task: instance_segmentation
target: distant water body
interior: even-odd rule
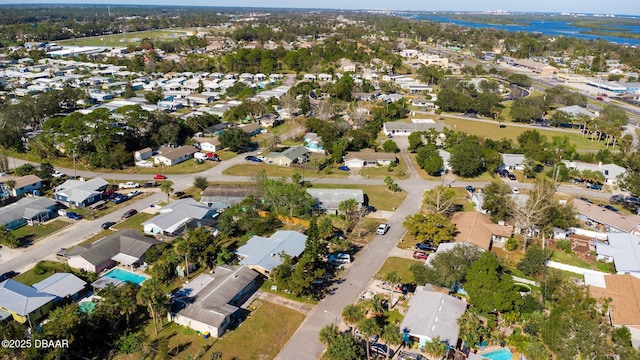
[[[633,46],[640,47],[640,39],[626,38],[621,37],[580,33],[580,31],[588,31],[591,29],[573,26],[571,22],[550,19],[540,20],[532,20],[527,24],[513,24],[509,25],[499,24],[492,24],[477,22],[452,19],[445,16],[405,14],[399,14],[399,15],[419,20],[427,20],[435,22],[448,23],[466,27],[479,28],[487,28],[503,30],[514,32],[540,33],[551,36],[562,36],[573,37],[588,40],[594,40],[599,39],[620,44],[626,44]],[[637,25],[625,25],[617,26],[620,30],[624,30],[640,34],[640,17]]]

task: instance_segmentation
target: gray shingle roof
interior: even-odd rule
[[[160,241],[140,234],[132,229],[117,232],[106,237],[94,243],[87,246],[76,246],[67,253],[68,257],[80,256],[93,265],[98,265],[103,263],[120,253],[139,258],[152,246],[160,243]]]
[[[70,273],[56,273],[32,286],[41,292],[42,292],[54,295],[60,298],[73,295],[79,292],[85,288],[86,282]]]
[[[25,197],[14,203],[1,208],[0,209],[0,225],[5,225],[22,218],[27,219],[31,219],[43,212],[47,212],[49,208],[53,207],[58,203],[53,200],[42,197]]]
[[[230,303],[236,295],[256,279],[258,273],[244,266],[229,267],[218,266],[213,274],[203,273],[181,288],[173,297],[171,311],[185,317],[219,328],[227,316],[237,311],[238,307]]]
[[[309,151],[308,149],[302,146],[293,146],[281,152],[272,152],[268,155],[270,159],[274,159],[280,156],[282,156],[286,157],[291,160],[295,160],[302,157],[306,155]]]
[[[143,225],[153,225],[163,230],[173,232],[169,230],[178,226],[180,226],[191,219],[201,220],[205,218],[213,212],[213,209],[203,205],[191,198],[184,198],[170,203],[160,209],[160,214],[149,220],[143,223]]]
[[[428,290],[424,287],[417,287],[414,295],[409,301],[409,308],[402,322],[400,327],[402,331],[407,331],[412,335],[420,337],[427,337],[432,339],[439,336],[440,340],[452,346],[457,344],[459,331],[458,327],[457,320],[466,310],[467,304],[464,300],[459,299],[440,292]]]
[[[22,316],[26,315],[54,300],[56,296],[40,292],[33,287],[23,284],[12,279],[8,279],[0,284],[0,306]]]
[[[307,236],[295,231],[278,231],[268,238],[260,236],[253,236],[247,243],[236,250],[237,254],[244,258],[240,261],[240,265],[257,266],[270,271],[275,267],[281,264],[282,260],[279,254],[283,251],[290,256],[295,257],[299,256],[304,250],[306,242]]]
[[[607,225],[624,232],[631,232],[640,225],[640,216],[636,215],[628,215],[612,211],[578,199],[574,199],[573,202],[578,213],[583,216],[588,218],[598,223]]]

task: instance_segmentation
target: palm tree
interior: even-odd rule
[[[159,333],[158,332],[157,324],[158,320],[162,325],[162,317],[161,313],[167,309],[168,305],[168,298],[162,289],[159,281],[153,278],[152,278],[145,281],[142,285],[136,296],[138,304],[147,306],[148,309],[153,321],[155,334]]]
[[[376,318],[365,318],[358,322],[358,327],[360,332],[365,339],[367,355],[367,359],[370,359],[370,341],[371,337],[375,335],[379,331],[379,327],[375,319]]]
[[[393,324],[386,324],[382,330],[381,339],[386,343],[387,349],[386,359],[389,359],[389,355],[391,346],[401,345],[403,337],[398,326]]]
[[[182,238],[178,238],[176,242],[175,243],[175,250],[179,257],[180,256],[184,256],[185,266],[186,275],[188,278],[189,274],[189,265],[188,258],[190,254],[190,244],[189,244],[187,239]]]
[[[319,340],[324,344],[328,346],[332,345],[340,334],[339,329],[335,324],[329,324],[321,329],[319,333]]]
[[[165,181],[161,183],[160,188],[161,191],[167,194],[167,202],[169,202],[169,197],[170,195],[173,191],[173,189],[170,182],[166,181]]]
[[[11,193],[13,189],[14,190],[16,185],[16,181],[12,179],[7,181],[6,180],[5,184],[10,194]]]
[[[355,325],[364,318],[365,314],[361,307],[352,304],[345,307],[342,312],[342,317],[345,323],[351,327],[352,332],[355,331]]]
[[[117,300],[120,311],[120,315],[124,315],[126,319],[127,328],[129,328],[131,315],[135,314],[138,309],[138,305],[136,301],[136,289],[133,283],[128,282],[123,286],[121,287],[119,296],[118,296]]]
[[[425,344],[425,352],[433,357],[433,359],[442,359],[445,355],[447,351],[447,344],[441,341],[439,335],[431,340]]]
[[[394,271],[390,271],[385,274],[383,280],[389,283],[390,294],[390,298],[389,309],[392,309],[394,306],[393,296],[394,292],[394,288],[401,280],[400,276]]]
[[[385,309],[384,308],[383,298],[378,294],[375,294],[367,303],[368,310],[375,316],[379,316],[383,314]]]

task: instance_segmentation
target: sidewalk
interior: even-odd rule
[[[552,261],[547,261],[546,266],[557,269],[571,272],[583,275],[583,276],[588,274],[591,275],[611,275],[611,274],[594,270],[587,269],[569,265],[556,262]]]

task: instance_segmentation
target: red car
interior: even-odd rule
[[[419,251],[415,251],[413,254],[413,258],[416,259],[426,260],[428,258],[428,254]]]
[[[155,174],[153,178],[157,180],[163,180],[168,178],[164,175],[159,174]]]

